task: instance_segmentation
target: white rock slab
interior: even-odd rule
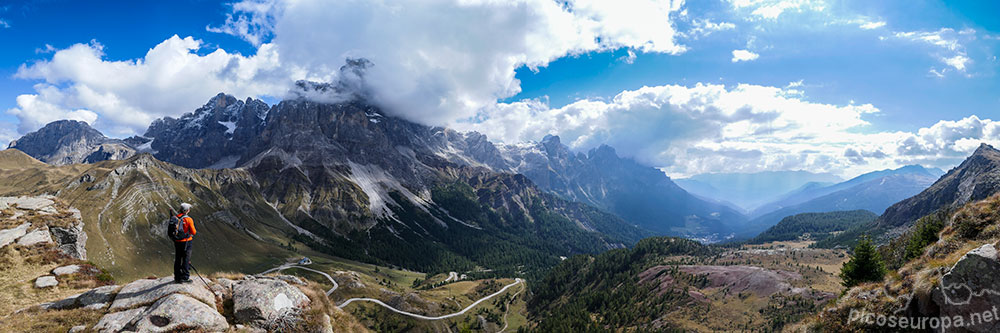
[[[43,227],[28,233],[17,240],[17,244],[23,246],[29,246],[41,243],[51,243],[52,241],[51,235],[47,227]]]
[[[0,248],[1,248],[13,242],[17,239],[25,235],[27,231],[31,224],[26,222],[17,227],[10,229],[0,230]]]
[[[41,276],[35,280],[35,287],[38,288],[44,288],[53,287],[59,284],[58,283],[58,282],[54,276]]]

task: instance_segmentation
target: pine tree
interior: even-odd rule
[[[844,264],[841,270],[840,276],[843,280],[842,284],[847,287],[851,287],[864,282],[870,282],[881,281],[886,273],[885,265],[880,255],[871,240],[868,236],[863,236],[851,255],[850,260]]]

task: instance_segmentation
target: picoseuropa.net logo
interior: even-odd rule
[[[903,305],[891,315],[878,314],[863,310],[851,309],[848,319],[848,323],[855,323],[870,326],[876,326],[900,329],[907,329],[924,330],[928,329],[945,331],[951,328],[962,328],[982,325],[993,326],[1000,322],[1000,312],[998,312],[998,304],[990,304],[992,308],[986,309],[980,305],[977,311],[951,311],[958,314],[933,317],[927,316],[903,316],[897,315],[909,307],[914,295],[912,294],[900,297],[906,299]],[[944,306],[962,310],[971,303],[973,298],[979,298],[983,300],[988,300],[993,296],[1000,295],[1000,292],[986,288],[976,291],[964,283],[945,283],[943,279],[939,281],[939,290],[942,294],[944,301]]]
[[[961,315],[936,317],[904,316],[877,314],[863,310],[851,309],[848,320],[849,323],[857,323],[872,326],[878,326],[899,329],[907,329],[924,330],[928,329],[939,330],[937,329],[946,330],[952,328],[970,327],[985,324],[989,324],[1000,320],[997,306],[994,306],[989,310]]]

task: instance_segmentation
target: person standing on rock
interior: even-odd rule
[[[189,283],[193,281],[190,278],[190,262],[192,251],[192,243],[193,237],[196,233],[193,219],[187,215],[193,206],[188,203],[182,203],[180,206],[180,212],[177,216],[181,223],[181,227],[177,229],[177,234],[188,236],[183,238],[174,240],[175,250],[174,275],[174,281],[177,283]]]

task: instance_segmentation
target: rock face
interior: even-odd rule
[[[989,145],[983,143],[975,152],[958,166],[948,172],[927,189],[917,195],[890,206],[876,222],[878,226],[890,228],[894,227],[907,226],[921,217],[941,208],[955,208],[969,202],[984,199],[1000,190],[1000,152]]]
[[[83,229],[83,223],[81,219],[79,222],[68,228],[58,227],[50,227],[49,230],[55,239],[58,249],[71,257],[82,260],[87,260],[86,246],[87,236]]]
[[[972,318],[973,314],[982,314],[993,311],[1000,302],[1000,278],[995,274],[983,274],[987,272],[1000,272],[1000,262],[995,244],[986,244],[965,254],[941,279],[941,283],[932,291],[932,298],[940,311],[939,316]],[[983,321],[977,325],[964,327],[973,332],[997,332],[1000,328],[1000,323],[995,319],[990,321]]]
[[[135,154],[136,149],[122,141],[108,138],[84,122],[72,120],[60,120],[48,124],[42,128],[10,143],[9,148],[14,148],[20,150],[37,159],[50,164],[59,165],[81,163],[91,163],[111,159],[125,159]]]
[[[241,101],[230,95],[220,93],[211,99],[202,107],[177,119],[168,117],[154,121],[143,136],[153,139],[149,146],[155,151],[154,155],[159,159],[191,168],[221,167],[232,168],[250,144],[260,133],[269,106],[262,101],[249,98],[245,101]]]
[[[309,305],[310,299],[296,288],[279,279],[267,278],[253,278],[240,281],[233,288],[233,299],[234,313],[237,323],[246,324],[251,324],[258,327],[268,328],[270,324],[285,317],[298,315],[300,311]]]
[[[230,327],[225,318],[213,308],[200,301],[186,295],[175,293],[160,299],[137,316],[126,326],[126,330],[133,330],[139,332],[172,332],[183,329],[192,328],[198,328],[205,331],[214,332],[224,331]]]
[[[681,188],[661,171],[651,167],[641,165],[630,159],[619,157],[613,148],[605,145],[592,149],[586,153],[574,153],[555,136],[548,135],[537,143],[500,146],[500,151],[505,163],[497,162],[493,153],[481,153],[472,155],[481,157],[483,163],[498,166],[493,168],[503,171],[524,174],[542,189],[555,193],[566,199],[581,202],[610,211],[630,222],[659,233],[700,237],[718,233],[727,234],[739,228],[746,219],[742,214],[721,204],[707,202],[690,194]]]

